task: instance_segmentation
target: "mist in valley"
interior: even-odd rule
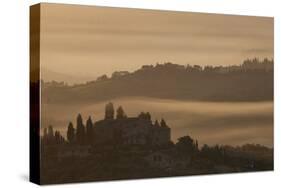
[[[129,117],[138,116],[141,111],[150,112],[153,120],[164,118],[169,126],[171,127],[172,139],[175,142],[178,138],[187,134],[198,140],[200,145],[207,144],[213,145],[218,144],[241,145],[247,143],[252,143],[261,144],[266,146],[273,147],[273,102],[191,102],[175,100],[169,100],[149,98],[133,97],[131,98],[120,98],[112,100],[116,109],[120,104]],[[65,136],[68,123],[71,121],[76,124],[77,113],[81,113],[84,121],[91,115],[94,122],[104,118],[104,107],[109,101],[85,104],[52,104],[44,103],[42,107],[42,128],[52,125],[56,129],[60,130]]]

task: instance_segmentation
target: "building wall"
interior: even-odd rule
[[[160,144],[164,144],[170,142],[171,133],[170,128],[166,127],[158,127],[154,125],[150,121],[139,118],[124,118],[126,119],[104,120],[95,123],[94,128],[95,142],[100,144],[109,142],[113,142],[120,138],[123,144],[134,144],[138,145],[151,144],[156,145]]]

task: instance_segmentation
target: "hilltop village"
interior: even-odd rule
[[[59,131],[54,131],[52,126],[45,128],[41,137],[41,164],[42,182],[51,182],[55,183],[66,182],[76,182],[82,179],[86,181],[97,180],[128,179],[185,175],[250,171],[267,170],[273,170],[273,149],[256,144],[246,144],[238,147],[221,145],[209,146],[205,144],[199,149],[198,141],[193,139],[188,135],[180,137],[176,143],[171,142],[171,129],[164,119],[158,121],[152,122],[150,112],[142,112],[136,117],[127,117],[121,105],[115,112],[113,103],[108,103],[105,107],[105,112],[104,119],[94,122],[90,116],[84,124],[81,114],[78,114],[75,128],[72,122],[68,124],[66,138],[61,135]]]
[[[166,145],[171,143],[171,130],[163,119],[161,119],[160,123],[157,119],[154,123],[151,120],[151,116],[149,112],[142,112],[136,117],[127,117],[121,105],[116,111],[116,118],[114,107],[112,103],[108,103],[105,108],[105,116],[103,120],[100,120],[94,123],[93,122],[90,116],[86,122],[86,125],[84,125],[81,114],[78,114],[77,119],[77,126],[75,130],[72,122],[70,122],[68,127],[67,134],[67,141],[62,137],[58,131],[53,132],[52,126],[44,129],[44,134],[42,138],[42,142],[47,144],[58,143],[66,143],[74,145],[93,145],[98,146],[113,145],[146,145],[157,146]],[[54,133],[54,137],[52,136]]]

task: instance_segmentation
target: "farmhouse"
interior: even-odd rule
[[[95,143],[104,144],[113,142],[117,144],[134,145],[143,145],[147,144],[156,145],[160,145],[169,143],[171,139],[171,130],[166,123],[163,118],[160,123],[156,120],[153,124],[150,115],[147,111],[147,113],[142,112],[136,117],[127,117],[121,107],[118,108],[116,118],[114,118],[114,108],[112,103],[106,104],[105,113],[105,118],[102,120],[96,122],[93,127],[93,131],[95,136]]]

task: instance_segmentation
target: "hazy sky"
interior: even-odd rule
[[[273,58],[273,18],[241,16],[227,16],[223,15],[159,11],[132,9],[109,8],[89,6],[66,5],[52,4],[42,4],[41,13],[41,64],[44,71],[43,78],[52,77],[54,72],[73,76],[78,79],[82,78],[94,78],[99,75],[106,74],[111,75],[112,72],[118,70],[127,70],[131,71],[140,67],[144,64],[154,64],[169,61],[179,64],[197,64],[204,65],[209,64],[218,65],[239,64],[246,58],[256,56],[262,58],[266,57]]]

